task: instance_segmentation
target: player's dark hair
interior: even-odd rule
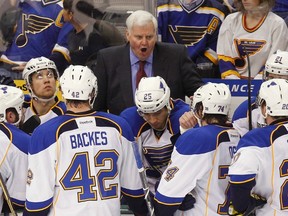
[[[208,123],[206,124],[217,124],[222,126],[226,126],[228,121],[229,120],[228,115],[220,114],[210,114],[204,113],[204,117],[203,115],[202,120],[204,120]],[[194,111],[199,115],[201,114],[203,109],[203,105],[202,102],[200,102],[195,105],[195,109]]]
[[[209,124],[215,124],[223,126],[227,125],[228,120],[228,116],[227,115],[219,114],[204,114],[203,118],[202,119],[206,121]]]
[[[66,99],[66,103],[68,106],[68,104],[73,107],[75,108],[79,108],[79,105],[85,104],[89,103],[89,100],[76,100]]]
[[[6,111],[6,116],[8,112],[11,112],[17,116],[17,118],[15,122],[17,122],[19,119],[19,115],[17,111],[14,107],[10,107],[12,108],[7,108]]]

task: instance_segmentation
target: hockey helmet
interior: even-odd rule
[[[265,100],[266,104],[266,112],[264,116],[265,117],[266,117],[268,113],[270,116],[288,116],[288,99],[287,95],[288,89],[288,81],[284,79],[274,79],[268,80],[262,83],[260,87],[258,98],[260,106]]]
[[[202,102],[203,107],[203,111],[202,114],[218,114],[227,115],[230,108],[231,98],[231,94],[229,89],[226,84],[222,83],[208,83],[196,89],[198,90],[193,94],[192,109],[193,110],[197,112],[196,107],[198,103]]]
[[[15,108],[19,116],[19,120],[13,124],[18,125],[22,117],[22,107],[24,100],[24,95],[21,89],[20,89],[16,87],[5,85],[0,85],[0,122],[6,122],[6,110],[9,108]]]
[[[60,85],[62,92],[62,94],[65,99],[76,100],[90,100],[90,104],[92,105],[94,101],[94,100],[91,99],[95,99],[97,95],[98,87],[97,83],[97,79],[93,72],[87,66],[77,65],[70,65],[64,72],[62,76],[60,78]]]
[[[159,76],[155,76],[157,77],[143,77],[140,81],[135,93],[135,103],[138,109],[138,112],[147,113],[154,113],[160,110],[164,107],[166,106],[170,112],[171,109],[170,104],[170,89],[167,85],[164,79]]]

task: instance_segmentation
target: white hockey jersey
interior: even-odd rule
[[[284,120],[279,120],[272,125],[267,126],[263,128],[257,128],[250,131],[241,139],[237,148],[237,152],[234,157],[231,165],[229,168],[229,174],[232,183],[240,184],[251,180],[255,177],[256,184],[252,190],[252,192],[261,196],[267,199],[267,203],[261,208],[255,211],[257,216],[281,216],[288,215],[288,203],[287,190],[288,184],[287,179],[288,171],[287,167],[288,163],[287,159],[288,157],[287,147],[288,133],[288,119]]]
[[[187,193],[191,191],[196,200],[194,207],[190,210],[190,215],[199,215],[203,216],[220,214],[227,215],[229,200],[225,193],[228,187],[228,168],[230,164],[238,142],[240,137],[237,131],[231,128],[214,125],[209,125],[190,129],[180,136],[177,141],[171,157],[171,162],[163,174],[155,196],[156,201],[155,210],[164,216],[166,212],[175,211],[181,203]]]
[[[0,123],[0,143],[1,147],[0,154],[0,172],[9,193],[12,203],[20,207],[24,207],[26,186],[27,177],[28,157],[28,147],[30,140],[30,136],[25,133],[12,124],[4,123]],[[2,188],[0,188],[0,213],[3,205],[3,197]]]
[[[107,113],[96,112],[75,113],[68,112],[64,115],[54,118],[36,128],[32,136],[28,159],[29,165],[28,173],[26,211],[31,212],[39,212],[51,209],[48,215],[57,215],[61,216],[66,215],[74,216],[85,215],[120,215],[120,204],[121,192],[124,196],[130,205],[129,197],[135,197],[135,209],[141,212],[140,206],[144,203],[142,186],[135,160],[131,143],[133,136],[131,129],[124,119]],[[137,203],[137,196],[139,199],[139,206]]]

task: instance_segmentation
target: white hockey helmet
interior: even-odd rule
[[[31,94],[32,97],[43,101],[49,101],[53,99],[54,99],[58,89],[56,88],[55,94],[50,98],[46,99],[40,97],[36,95],[35,94],[32,89],[31,87],[32,81],[32,77],[31,75],[36,72],[47,69],[49,69],[53,71],[55,79],[58,80],[59,78],[59,73],[56,66],[54,62],[45,57],[40,57],[36,58],[33,58],[28,61],[23,71],[23,72],[22,76],[26,83],[26,85]]]
[[[18,125],[22,117],[22,107],[24,100],[24,95],[21,89],[20,89],[16,87],[4,85],[0,85],[0,122],[7,122],[6,119],[6,110],[9,108],[15,108],[19,116],[19,118],[17,122],[16,122],[12,124]]]
[[[271,55],[266,62],[265,66],[264,75],[263,79],[266,80],[270,73],[271,74],[280,75],[276,78],[283,78],[279,76],[283,76],[284,79],[288,79],[288,52],[286,51],[277,50],[277,52],[276,53]]]
[[[147,113],[154,113],[160,110],[164,107],[166,106],[170,112],[171,109],[170,104],[170,89],[167,85],[164,79],[159,76],[155,76],[157,77],[143,77],[140,81],[135,93],[135,103],[138,109],[138,112]]]
[[[268,113],[271,116],[288,116],[288,99],[287,95],[288,89],[288,81],[284,79],[278,79],[274,79],[268,80],[264,82],[261,84],[258,96],[259,104],[262,104],[265,100],[266,104],[266,112],[264,116],[266,118]]]
[[[71,65],[67,68],[66,68],[63,74],[60,78],[60,86],[62,91],[62,95],[65,99],[76,100],[88,100],[90,101],[90,105],[92,105],[97,95],[98,88],[97,83],[97,79],[93,72],[87,66],[77,65]]]
[[[56,66],[54,62],[49,59],[45,57],[39,57],[37,58],[33,58],[28,61],[23,71],[23,75],[22,73],[23,78],[26,82],[27,87],[30,88],[31,82],[31,80],[30,75],[40,70],[47,69],[52,69],[55,75],[55,79],[59,80],[58,79],[59,77],[59,73]]]
[[[231,100],[231,94],[229,89],[226,84],[222,83],[207,83],[197,89],[193,96],[192,106],[192,110],[196,111],[198,110],[195,110],[197,104],[201,102],[203,106],[203,110],[202,114],[218,114],[227,115],[230,108]]]

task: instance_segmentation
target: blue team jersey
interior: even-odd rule
[[[29,156],[28,181],[26,201],[26,209],[30,212],[39,212],[44,211],[50,208],[50,215],[120,215],[120,201],[121,193],[128,197],[143,197],[143,192],[141,182],[138,173],[131,143],[133,139],[133,135],[129,126],[125,120],[120,117],[100,112],[91,111],[83,113],[76,114],[69,112],[64,115],[54,118],[36,128],[32,136],[31,144],[29,147]]]
[[[69,59],[69,54],[67,40],[67,34],[74,28],[70,23],[64,23],[62,13],[63,6],[61,0],[51,1],[39,1],[25,0],[24,2],[20,2],[19,6],[22,11],[21,17],[17,25],[17,27],[13,42],[7,49],[2,57],[2,61],[9,61],[6,63],[17,62],[26,62],[33,58],[42,56],[49,57],[54,50],[62,53],[66,59]]]
[[[206,57],[215,64],[217,64],[217,59],[216,48],[219,29],[226,15],[225,7],[217,1],[206,0],[199,5],[190,9],[185,7],[177,1],[163,1],[158,3],[157,11],[158,13],[158,31],[163,42],[168,42],[180,44],[184,44],[188,49],[189,54],[192,60],[196,61],[197,57],[202,56]]]
[[[275,4],[272,10],[274,12],[287,12],[288,14],[288,1],[286,0],[276,0],[275,3]]]
[[[167,128],[170,131],[171,135],[175,135],[175,134],[179,133],[179,126],[180,126],[179,122],[179,118],[186,112],[190,111],[190,109],[189,105],[182,100],[181,99],[177,99],[175,100],[171,100],[170,107],[171,105],[171,110],[168,121]],[[134,136],[134,137],[138,137],[140,134],[146,130],[151,128],[147,122],[138,114],[136,105],[132,107],[128,108],[121,112],[120,115],[122,117],[128,122],[132,129]]]

